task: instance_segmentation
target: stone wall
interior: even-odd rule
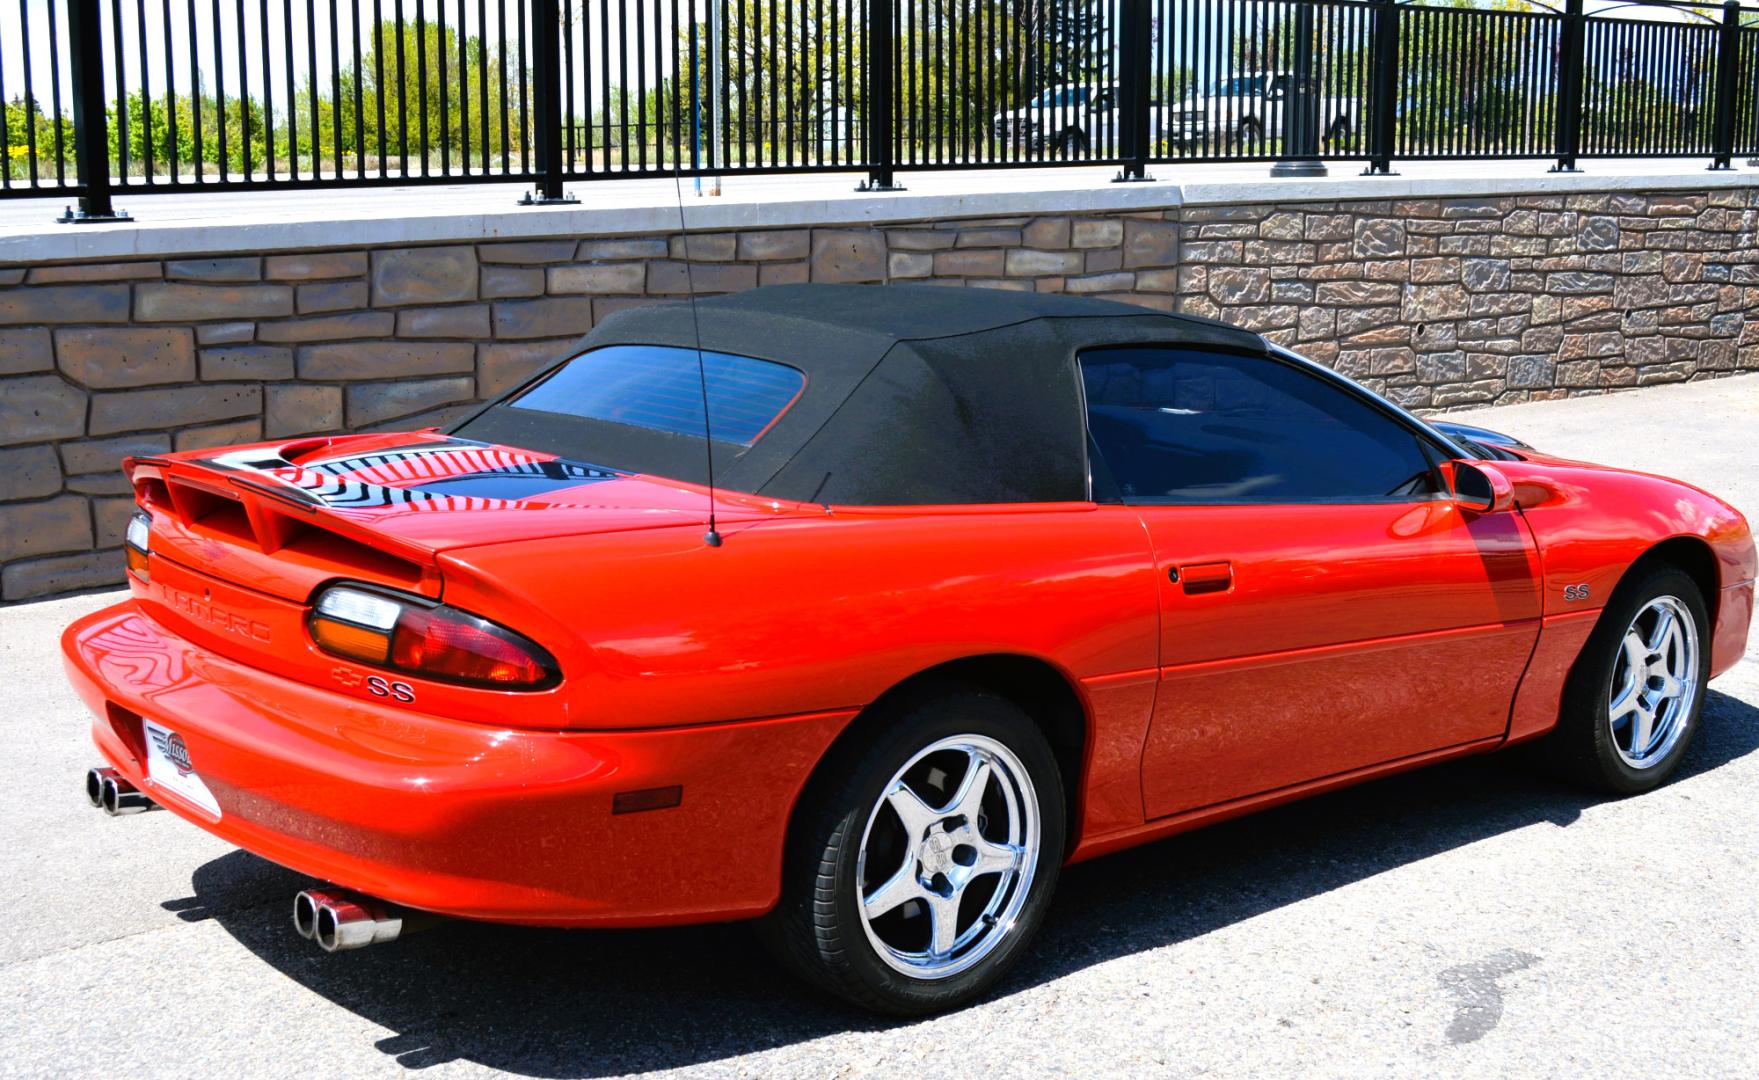
[[[120,581],[120,542],[133,502],[117,466],[121,457],[312,433],[429,425],[513,385],[614,310],[683,296],[789,282],[910,282],[1089,294],[1228,319],[1296,348],[1419,410],[1514,401],[1759,370],[1759,189],[1729,188],[1696,193],[1594,194],[1267,205],[1187,205],[1176,209],[827,227],[626,236],[0,267],[0,598],[11,602]]]

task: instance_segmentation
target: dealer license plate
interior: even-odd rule
[[[186,745],[178,734],[149,720],[143,720],[147,741],[148,775],[155,784],[169,791],[218,818],[222,815],[217,800],[194,770]]]

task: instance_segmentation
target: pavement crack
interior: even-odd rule
[[[1455,998],[1455,1012],[1446,1032],[1450,1044],[1459,1045],[1479,1040],[1499,1024],[1504,1010],[1504,994],[1497,981],[1504,976],[1529,968],[1541,959],[1536,955],[1514,949],[1503,949],[1483,959],[1448,968],[1438,975],[1438,983]]]

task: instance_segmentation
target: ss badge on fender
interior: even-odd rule
[[[411,703],[415,701],[414,691],[410,684],[401,681],[389,682],[381,676],[373,675],[366,678],[366,685],[369,691],[376,696],[389,697],[400,702]]]
[[[1590,589],[1587,584],[1567,585],[1564,590],[1564,600],[1569,601],[1581,601],[1589,599]]]

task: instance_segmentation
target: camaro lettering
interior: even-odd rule
[[[1569,601],[1584,601],[1590,598],[1590,588],[1587,584],[1567,585],[1564,590],[1564,600]]]
[[[226,609],[207,600],[162,583],[161,592],[167,605],[195,621],[204,623],[224,631],[265,643],[272,639],[268,625]]]
[[[400,681],[390,682],[380,676],[374,675],[366,678],[366,685],[369,691],[376,696],[387,697],[400,702],[412,703],[416,700],[413,689],[408,683]]]

